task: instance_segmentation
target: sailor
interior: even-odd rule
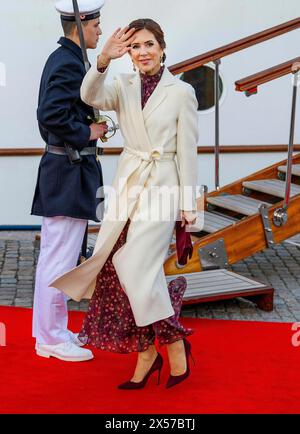
[[[93,358],[92,352],[79,347],[83,345],[67,327],[68,322],[67,299],[62,292],[48,285],[57,277],[76,266],[87,225],[88,220],[99,221],[96,210],[98,206],[97,191],[103,184],[101,165],[97,160],[96,141],[107,133],[107,124],[92,123],[93,109],[80,99],[80,88],[86,72],[77,28],[72,0],[60,0],[55,6],[60,15],[64,35],[57,43],[61,45],[51,54],[46,63],[41,80],[37,113],[38,122],[41,135],[46,144],[45,152],[40,162],[36,187],[31,211],[32,215],[42,216],[41,247],[36,273],[33,315],[33,335],[36,339],[36,352],[39,356],[54,357],[67,361],[85,361]],[[85,43],[87,49],[95,49],[101,34],[100,23],[100,11],[106,0],[78,0],[78,5]]]

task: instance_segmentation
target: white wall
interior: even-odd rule
[[[13,158],[5,157],[0,159],[0,225],[38,225],[41,221],[40,217],[30,216],[31,203],[35,184],[35,177],[38,169],[39,157],[23,157]],[[262,169],[266,166],[273,164],[286,158],[286,155],[282,153],[264,153],[256,154],[250,153],[248,154],[222,154],[220,157],[220,182],[221,186],[225,185],[249,174]],[[214,188],[214,157],[212,154],[206,155],[199,154],[198,159],[198,181],[199,185],[206,184],[211,192]],[[116,168],[117,160],[117,156],[103,156],[101,161],[106,185],[111,185]],[[4,174],[9,177],[5,179]]]
[[[133,19],[140,17],[150,17],[158,21],[165,31],[167,44],[167,65],[172,64],[289,20],[299,16],[299,0],[168,0],[108,0],[102,11],[103,42],[118,26],[123,26]],[[59,17],[53,6],[56,0],[23,0],[15,2],[0,0],[1,21],[0,32],[0,147],[43,147],[36,123],[36,110],[39,81],[44,64],[49,54],[56,48],[61,32]],[[222,145],[243,144],[282,144],[288,142],[291,98],[291,77],[284,77],[260,87],[258,95],[248,98],[234,90],[234,81],[258,71],[299,56],[299,29],[287,34],[222,59],[221,70],[227,91],[225,100],[221,107],[220,137]],[[28,215],[34,187],[38,158],[9,159],[3,157],[0,161],[0,224],[35,224],[36,220]],[[277,155],[264,154],[256,156],[250,156],[223,155],[222,181],[235,179],[282,158]],[[214,113],[199,115],[200,137],[199,145],[214,145]],[[213,184],[213,163],[212,156],[199,156],[200,177],[207,176],[209,181],[201,179],[201,183]],[[131,64],[127,57],[112,63],[110,75],[131,70]],[[107,163],[114,157],[104,157],[104,169],[106,184],[112,178],[114,163]],[[118,133],[108,146],[122,146],[122,139]],[[98,49],[89,53],[92,63],[101,48],[101,42]],[[296,142],[300,143],[299,121],[296,127]],[[15,183],[18,178],[23,181]]]

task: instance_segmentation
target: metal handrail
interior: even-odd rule
[[[299,73],[300,67],[293,69],[295,62],[299,62],[300,66],[300,57],[293,59],[240,80],[235,83],[237,91],[244,91],[247,96],[250,96],[257,93],[257,86],[268,82],[288,74],[293,73],[294,75],[293,83],[292,102],[290,130],[288,149],[285,192],[283,206],[275,210],[273,216],[273,222],[277,227],[284,225],[287,221],[288,217],[287,210],[289,205],[291,188],[292,170],[292,162],[294,147],[295,120],[296,112],[297,90],[299,79]]]
[[[282,77],[291,73],[291,68],[295,62],[300,62],[300,57],[298,57],[285,62],[272,67],[251,75],[235,81],[236,91],[245,92],[247,96],[257,93],[257,88],[261,85],[267,83],[276,79]]]
[[[220,140],[219,117],[219,66],[222,60],[218,59],[214,61],[215,66],[214,83],[214,91],[215,113],[215,189],[219,191],[220,185],[220,181],[219,177],[220,167],[219,157],[220,153]]]
[[[291,118],[290,133],[289,142],[288,159],[287,170],[286,181],[287,179],[286,185],[286,189],[284,203],[283,208],[287,209],[289,203],[290,193],[290,189],[292,170],[292,159],[294,139],[295,125],[296,106],[297,90],[298,80],[299,76],[299,72],[294,74],[293,87],[292,105]]]
[[[299,78],[299,70],[292,73],[294,73],[293,87],[291,116],[289,142],[287,164],[286,179],[285,194],[283,206],[274,211],[273,217],[273,221],[276,226],[282,226],[287,222],[288,218],[287,210],[289,205],[290,197],[291,186],[292,170],[292,163],[294,140],[295,126],[296,108],[297,94],[297,90]]]
[[[231,43],[217,48],[173,65],[169,67],[170,72],[176,75],[196,68],[208,63],[245,49],[249,47],[263,42],[289,32],[294,30],[300,28],[300,17],[295,19],[267,29]]]
[[[270,28],[234,42],[189,59],[171,66],[169,69],[174,75],[194,69],[212,61],[215,63],[214,93],[215,107],[215,187],[218,191],[220,187],[219,177],[220,165],[219,159],[220,147],[220,137],[219,114],[219,67],[222,58],[229,55],[247,48],[291,31],[300,28],[300,16],[298,18]]]

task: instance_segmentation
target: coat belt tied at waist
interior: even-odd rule
[[[167,161],[174,160],[176,154],[177,153],[173,152],[164,153],[162,148],[161,147],[155,148],[150,152],[145,152],[134,149],[126,146],[125,148],[124,146],[124,151],[139,158],[144,161],[148,162],[161,161]]]

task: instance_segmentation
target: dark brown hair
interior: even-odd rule
[[[166,43],[164,37],[164,33],[159,24],[153,20],[148,18],[144,18],[146,19],[139,19],[132,21],[129,25],[129,29],[133,28],[137,31],[144,29],[148,30],[149,31],[154,35],[162,50],[166,49]],[[166,55],[164,52],[163,57],[163,63],[166,59]]]

